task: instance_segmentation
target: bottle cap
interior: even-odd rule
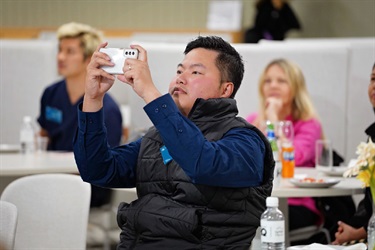
[[[31,122],[31,117],[29,116],[24,116],[23,118],[23,122],[27,123],[30,122]]]
[[[278,197],[267,197],[266,200],[266,206],[269,207],[278,207],[279,202]]]
[[[274,129],[274,124],[269,120],[266,121],[266,126],[271,129]]]

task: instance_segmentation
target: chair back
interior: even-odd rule
[[[15,238],[17,225],[17,208],[14,204],[4,201],[0,200],[0,241],[1,247],[3,247],[10,250],[13,249],[14,245]]]
[[[15,204],[18,210],[18,223],[16,231],[15,249],[85,249],[87,228],[91,193],[90,184],[83,182],[79,175],[63,174],[40,174],[20,178],[10,183],[4,190],[0,199]]]

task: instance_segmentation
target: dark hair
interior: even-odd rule
[[[264,5],[268,3],[271,3],[271,0],[258,0],[255,4],[255,6],[258,10]]]
[[[244,72],[244,66],[242,58],[236,50],[227,42],[220,37],[214,36],[208,36],[206,37],[200,36],[194,40],[188,43],[185,49],[184,54],[188,54],[192,50],[198,48],[202,48],[215,51],[219,53],[216,59],[216,65],[221,73],[221,82],[233,82],[234,86],[234,90],[230,97],[233,99],[240,86],[243,78]]]

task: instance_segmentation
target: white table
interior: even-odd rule
[[[79,173],[75,162],[73,152],[46,152],[44,153],[26,154],[14,153],[4,154],[0,154],[0,176],[21,176],[34,174],[47,173]]]
[[[48,152],[40,154],[25,155],[17,153],[0,153],[0,191],[12,180],[18,177],[34,174],[47,173],[79,173],[75,162],[73,153],[57,152]],[[272,196],[279,197],[279,207],[283,212],[286,218],[286,222],[288,221],[288,211],[287,198],[294,197],[318,197],[341,196],[360,194],[363,193],[362,183],[357,179],[353,178],[331,177],[332,178],[340,178],[341,182],[329,188],[300,188],[295,186],[286,179],[282,179],[281,183],[279,187],[273,187]],[[305,176],[317,178],[328,177],[313,168],[307,168],[297,167],[295,170],[296,176]],[[130,201],[136,198],[136,188],[131,189],[122,189],[123,193],[127,197],[126,201]],[[288,223],[286,223],[286,231],[288,233]],[[286,233],[287,237],[286,242],[288,246],[288,237]],[[115,189],[118,191],[122,190],[120,189]]]
[[[289,179],[282,179],[279,187],[274,187],[272,192],[272,196],[279,197],[279,208],[284,214],[287,222],[288,220],[288,211],[287,198],[306,197],[319,197],[342,196],[349,196],[357,194],[363,194],[363,189],[362,182],[355,178],[344,178],[340,176],[328,176],[318,171],[314,168],[297,167],[295,170],[295,178],[299,177],[302,178],[306,177],[321,178],[332,178],[342,180],[337,184],[328,188],[303,188],[297,187],[290,183]],[[286,231],[288,231],[288,223],[286,223]]]
[[[341,181],[337,184],[328,188],[303,188],[297,187],[292,184],[289,179],[282,179],[279,187],[274,187],[272,192],[272,196],[279,197],[279,209],[283,212],[287,222],[288,215],[288,211],[287,198],[306,197],[319,197],[342,196],[348,196],[358,194],[364,194],[363,186],[361,181],[355,178],[344,178],[340,176],[336,176],[332,177],[326,175],[318,171],[314,168],[297,167],[295,170],[295,178],[299,177],[302,178],[306,177],[321,178],[329,178],[340,179]],[[286,223],[286,229],[288,229],[288,223]]]
[[[340,176],[328,176],[318,171],[315,168],[297,167],[295,169],[295,178],[313,177],[314,178],[329,178],[340,179],[341,181],[337,184],[328,188],[303,188],[297,187],[292,184],[289,179],[282,179],[279,187],[274,187],[271,195],[279,198],[279,209],[283,212],[285,219],[285,227],[286,237],[285,242],[287,247],[290,245],[288,231],[289,233],[288,213],[288,209],[287,198],[308,197],[319,197],[342,196],[349,196],[357,194],[363,194],[364,190],[361,181],[355,178],[344,178]],[[257,234],[253,242],[253,250],[260,248],[260,236],[261,235]]]
[[[332,178],[342,180],[337,184],[328,188],[301,188],[297,187],[290,183],[289,179],[282,179],[279,187],[273,187],[272,195],[280,198],[301,197],[311,196],[314,197],[344,196],[349,195],[359,194],[363,193],[363,189],[361,181],[355,178],[344,178],[340,176],[328,176],[318,171],[314,168],[297,167],[295,170],[295,178],[299,177],[328,178]]]
[[[79,174],[78,169],[75,162],[73,152],[46,152],[44,153],[27,154],[15,153],[0,153],[0,192],[13,180],[22,176],[30,175],[34,174],[51,173],[68,173]]]
[[[352,195],[359,194],[363,194],[363,189],[361,181],[355,178],[345,178],[338,176],[331,177],[326,175],[318,171],[314,168],[297,167],[295,170],[295,177],[333,178],[342,180],[337,184],[328,188],[301,188],[297,187],[290,183],[289,179],[282,179],[279,187],[273,187],[272,196],[279,197],[279,206],[280,210],[284,213],[286,223],[285,224],[286,228],[284,229],[288,232],[288,209],[287,198],[296,197],[319,197],[342,196]],[[124,197],[127,197],[126,201],[129,202],[136,199],[136,188],[130,189],[116,189],[120,192],[124,192]],[[257,234],[253,241],[252,248],[254,250],[260,249],[260,236],[261,235]],[[289,238],[286,232],[286,246],[289,246]]]

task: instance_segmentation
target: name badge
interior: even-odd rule
[[[164,164],[166,165],[173,159],[170,155],[168,151],[168,150],[165,145],[161,147],[160,150],[163,160]]]
[[[56,108],[50,106],[46,106],[45,112],[46,118],[46,120],[54,122],[60,124],[62,123],[63,116],[62,111]]]

